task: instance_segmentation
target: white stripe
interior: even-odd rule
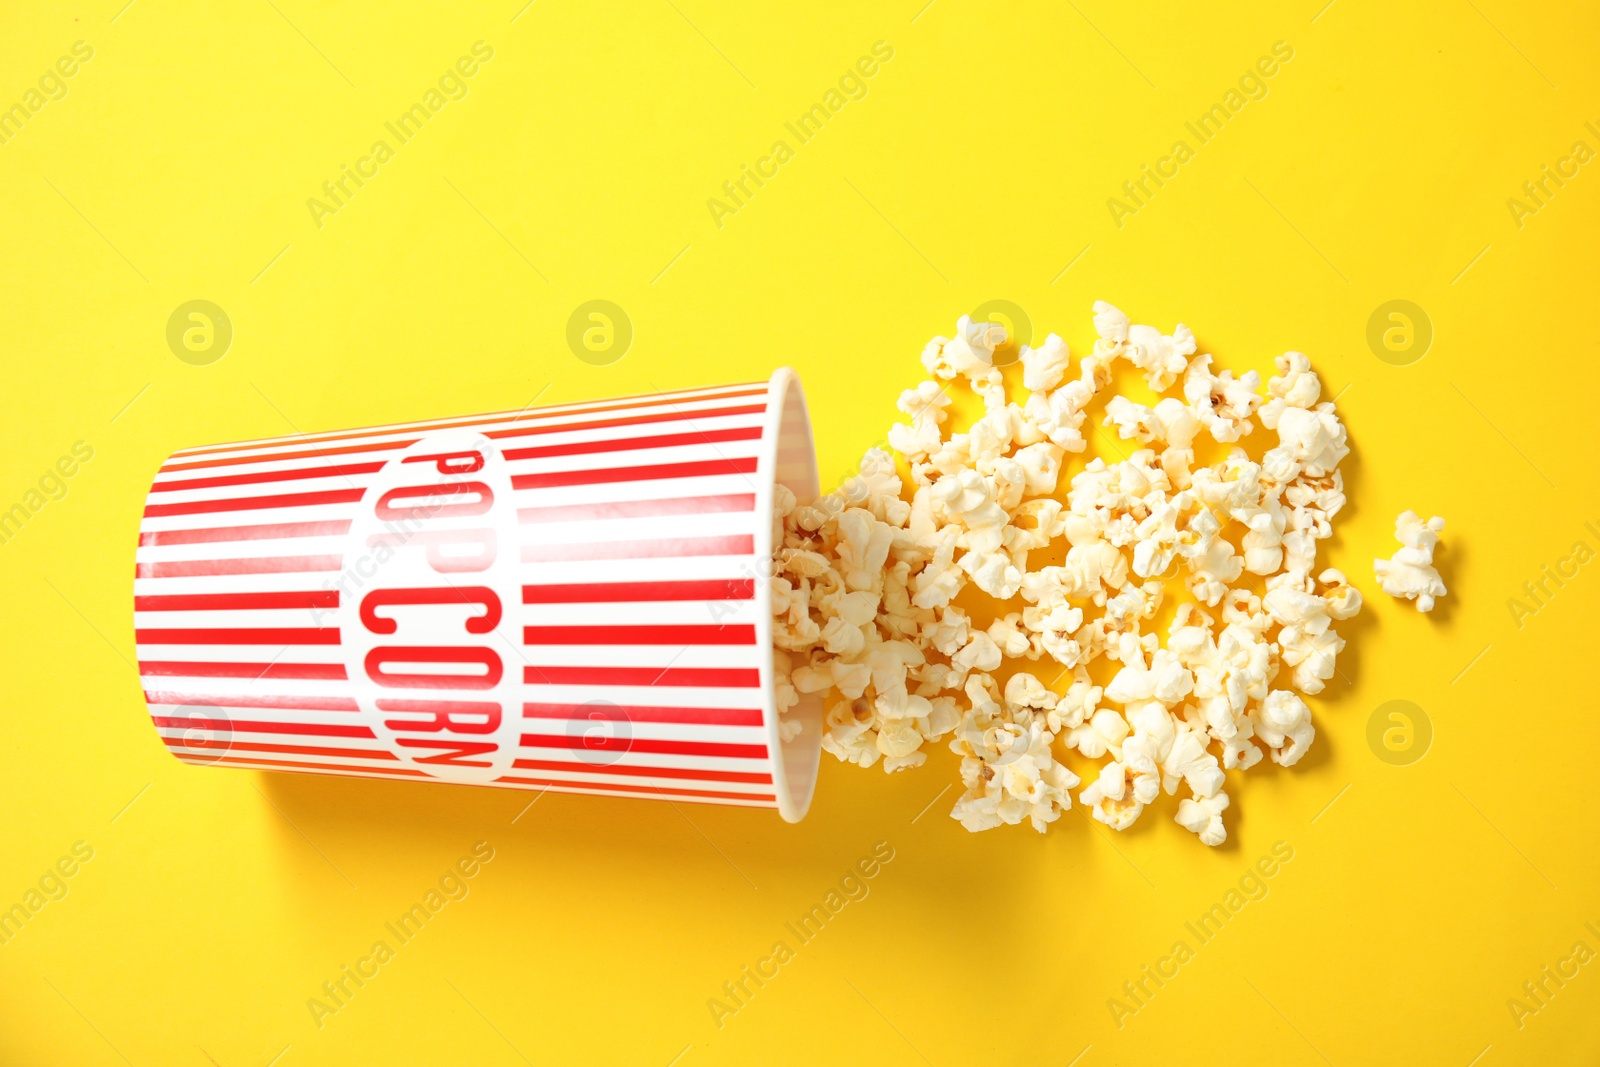
[[[320,626],[337,629],[337,608],[319,609],[246,609],[159,611],[134,611],[135,629],[160,628],[311,628]]]
[[[574,720],[552,719],[523,719],[520,734],[568,738],[626,738],[634,741],[661,740],[750,745],[765,748],[766,736],[764,726],[735,726],[708,724],[644,722],[612,718],[589,720],[579,718]],[[767,757],[733,757],[684,756],[672,758],[716,759],[750,763],[766,763]],[[646,763],[654,762],[659,754],[629,751],[625,757]],[[563,751],[559,749],[519,744],[518,750],[525,755],[534,752]]]
[[[598,483],[514,490],[514,500],[518,508],[559,506],[566,504],[628,501],[640,499],[672,499],[716,495],[748,495],[754,492],[758,479],[757,475],[734,473],[632,481]]]
[[[256,753],[228,753],[221,754],[230,757],[227,763],[207,763],[201,753],[186,753],[192,766],[213,766],[229,769],[255,769],[272,772],[304,773],[339,776],[369,777],[377,775],[382,768],[398,768],[405,765],[396,760],[384,760],[381,765],[365,763],[355,764],[342,758],[320,756],[308,754]],[[298,766],[266,765],[265,760],[286,761],[314,761],[326,764],[351,764],[348,771]],[[412,775],[390,774],[382,777],[392,777],[397,780],[420,781],[431,780],[440,781],[444,779],[428,779]],[[172,750],[178,756],[182,750]]]
[[[690,415],[665,421],[610,427],[584,428],[493,439],[495,446],[503,451],[596,441],[612,441],[623,442],[638,439],[735,428],[762,427],[765,416],[764,412],[732,415],[714,414],[715,408],[705,408],[710,414]],[[745,399],[758,401],[762,398],[733,398],[716,406],[747,406]]]
[[[545,786],[493,781],[482,784],[507,789],[602,796],[628,800],[667,800],[677,803],[697,803],[764,808],[774,808],[776,802],[751,798],[763,792],[772,793],[771,785],[761,784],[749,793],[731,792],[726,798],[690,796],[647,792],[619,792],[595,788],[596,783],[574,780],[558,785]],[[448,783],[448,779],[414,775],[382,774],[382,769],[403,766],[396,761],[384,761],[382,767],[370,763],[352,764],[347,772],[316,767],[267,765],[266,760],[296,761],[301,760],[335,764],[349,762],[341,759],[299,754],[259,754],[225,753],[231,757],[229,763],[219,763],[214,766],[231,769],[256,769],[272,772],[303,773],[329,776],[384,777],[410,781]],[[694,780],[674,780],[666,783],[652,782],[644,784],[658,788],[664,785],[685,789],[719,789],[728,785],[743,789],[748,783],[704,783]],[[544,771],[511,771],[512,776],[527,777],[544,776]],[[198,754],[192,754],[193,766],[208,766]]]
[[[193,514],[144,516],[141,520],[141,534],[162,533],[173,531],[232,529],[261,523],[236,518],[233,512],[208,512]],[[305,505],[273,509],[275,515],[265,524],[275,526],[287,523],[345,521],[350,519],[356,504],[332,505]],[[160,504],[159,498],[147,503]],[[259,540],[275,540],[279,538],[262,538]],[[222,544],[239,542],[215,542]]]
[[[692,803],[761,808],[776,808],[776,801],[739,799],[737,794],[730,794],[728,798],[655,794],[647,792],[620,793],[569,785],[533,786],[497,782],[487,784],[506,786],[513,788],[544,790],[555,793],[600,796],[628,800],[665,800],[677,803]],[[690,781],[679,784],[683,788],[700,788],[703,784]],[[532,776],[537,772],[513,772],[525,776]],[[772,791],[769,785],[768,792]]]
[[[345,535],[260,539],[255,540],[138,546],[136,557],[137,563],[177,562],[197,560],[234,559],[312,555],[342,556],[349,542]]]
[[[759,715],[762,704],[760,688],[720,687],[651,687],[608,685],[557,685],[534,681],[523,684],[524,699],[528,703],[562,705],[581,705],[587,702],[603,701],[625,707],[634,706],[685,708],[711,708],[729,710],[753,710]]]
[[[645,449],[557,456],[522,460],[507,460],[512,475],[544,474],[650,466],[659,466],[727,460],[750,459],[759,455],[760,439],[719,442],[702,442]]]
[[[207,705],[159,702],[150,704],[152,715],[160,717],[176,717],[191,714],[198,718],[214,712],[221,712],[230,721],[270,722],[274,723],[361,726],[367,725],[355,711],[320,711],[304,709],[244,707],[229,704]],[[356,746],[381,747],[381,742],[369,737],[334,737],[317,734],[329,743],[340,741],[349,742]],[[179,737],[186,731],[183,727],[164,727],[165,736]],[[246,737],[246,732],[239,732],[238,737]]]
[[[375,479],[380,471],[350,476],[331,472],[322,476],[280,481],[255,482],[186,489],[164,489],[151,495],[147,502],[154,505],[183,504],[260,497],[273,497],[338,490],[363,489]],[[340,505],[350,509],[352,504]]]
[[[271,458],[159,472],[153,482],[158,487],[176,482],[257,474],[267,472],[339,468],[387,462],[392,458],[403,454],[404,449],[392,443],[376,442],[377,447],[350,441],[350,447],[363,447],[366,451],[322,453],[292,446],[268,450],[262,454]],[[219,455],[215,457],[200,457],[196,462],[229,458]],[[280,456],[275,453],[304,453],[298,455]]]
[[[722,625],[755,624],[758,609],[755,600],[717,600],[713,601],[676,601],[582,604],[575,603],[522,605],[516,622],[520,625],[536,626],[629,625]],[[142,613],[139,619],[167,613]],[[153,623],[137,623],[141,625],[157,625]]]
[[[277,759],[309,759],[348,765],[361,760],[392,767],[405,765],[403,761],[388,758],[381,743],[368,739],[328,738],[294,734],[223,732],[195,728],[186,732],[157,727],[157,731],[169,751],[180,752],[202,759],[231,755],[248,756],[251,751],[259,753],[258,758]],[[280,753],[269,750],[249,749],[246,745],[292,746],[347,749],[352,751],[333,753]]]
[[[524,585],[557,585],[602,582],[620,583],[645,581],[723,579],[758,579],[755,563],[750,555],[714,556],[571,561],[521,564]]]
[[[205,576],[150,578],[134,578],[135,596],[275,592],[333,589],[341,574],[331,571]],[[347,582],[347,588],[354,590],[361,588],[354,579]]]
[[[187,738],[179,734],[162,733],[165,738],[176,743],[162,742],[173,754],[182,754],[203,762],[216,762],[222,755],[248,759],[309,760],[336,764],[342,766],[392,768],[406,766],[405,762],[390,757],[381,747],[381,743],[366,739],[323,738],[294,735],[236,733],[229,735],[192,731]],[[273,749],[247,746],[287,746],[341,749],[337,752],[281,752]]]
[[[354,686],[349,680],[288,679],[276,678],[257,679],[143,675],[141,681],[143,690],[178,696],[193,695],[197,704],[230,697],[260,697],[279,696],[355,698]],[[346,711],[338,714],[353,715]]]
[[[241,645],[161,644],[141,642],[136,645],[138,657],[141,661],[217,662],[260,663],[264,668],[269,662],[274,666],[320,664],[343,664],[342,649],[335,645]]]
[[[529,523],[521,526],[522,543],[529,545],[616,542],[633,540],[646,541],[754,534],[756,526],[753,511],[614,519]]]
[[[381,748],[383,742],[373,737],[317,734],[279,734],[260,731],[231,730],[224,724],[208,730],[199,723],[201,719],[297,725],[367,726],[364,717],[353,711],[250,707],[224,703],[212,704],[156,702],[150,704],[151,716],[170,718],[194,717],[194,725],[157,727],[162,736],[177,738],[205,734],[242,740],[294,737],[311,739],[299,743],[356,747]],[[765,747],[766,738],[764,726],[648,722],[616,719],[519,719],[518,737],[532,735],[560,738],[625,738],[635,741],[685,741]],[[579,768],[623,762],[627,765],[679,767],[706,766],[726,770],[763,772],[770,759],[762,756],[742,757],[624,751],[579,755],[580,750],[521,744],[520,740],[512,744],[521,757],[574,761]],[[396,717],[415,718],[414,713],[395,712]]]
[[[522,650],[528,662],[537,667],[583,667],[594,666],[668,669],[697,668],[736,668],[757,669],[760,658],[756,645],[719,646],[712,645],[550,645],[528,644]]]
[[[582,752],[568,749],[517,747],[517,758],[560,763],[564,765],[560,770],[540,769],[539,773],[592,775],[598,777],[607,773],[609,768],[685,770],[749,774],[771,774],[767,757],[735,758],[700,755],[647,753],[634,751],[623,753]],[[667,775],[612,775],[613,781],[636,777],[666,779]],[[747,786],[755,783],[736,783]]]
[[[598,785],[603,783],[650,788],[708,789],[738,794],[773,793],[772,782],[737,782],[644,775],[609,775],[583,772],[579,769],[565,770],[514,768],[508,773],[513,776],[522,776],[552,778],[566,783]]]
[[[357,503],[322,504],[252,507],[240,510],[208,511],[188,514],[148,516],[143,519],[140,531],[146,533],[173,530],[228,528],[250,525],[277,525],[287,523],[332,521],[349,519]],[[166,503],[158,498],[147,502],[153,505]],[[270,494],[243,494],[249,496]]]

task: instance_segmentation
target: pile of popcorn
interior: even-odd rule
[[[1225,841],[1225,770],[1299,762],[1316,735],[1303,695],[1321,692],[1345,643],[1333,626],[1359,612],[1363,598],[1339,570],[1317,568],[1318,548],[1345,502],[1339,465],[1348,453],[1346,433],[1305,354],[1285,352],[1261,396],[1259,374],[1217,371],[1183,324],[1167,335],[1097,301],[1093,317],[1098,339],[1069,376],[1069,347],[1055,334],[1020,355],[1025,402],[1011,400],[994,354],[1007,340],[1002,326],[961,318],[954,338],[935,337],[921,355],[930,379],[903,393],[897,406],[910,419],[887,434],[906,471],[886,450],[868,450],[857,477],[805,506],[780,486],[775,503],[772,595],[780,714],[811,693],[824,698],[824,747],[843,761],[895,771],[922,765],[930,744],[945,740],[961,758],[962,793],[951,814],[972,831],[1028,820],[1041,833],[1070,806],[1081,779],[1059,759],[1068,748],[1101,765],[1076,797],[1095,819],[1121,831],[1162,795],[1183,791],[1175,820],[1210,846]],[[1412,517],[1399,536],[1412,552],[1394,583],[1428,599],[1444,591],[1431,567],[1432,527]],[[1106,425],[1133,450],[1089,459],[1057,497],[1068,455],[1090,448],[1085,411],[1099,396]],[[1138,369],[1157,400],[1152,406],[1110,392],[1119,359]],[[981,398],[983,413],[963,432],[949,432],[952,384]],[[1258,424],[1277,438],[1257,462],[1236,444]],[[1195,465],[1205,438],[1231,449],[1217,463]],[[1151,623],[1170,594],[1177,605],[1163,636]],[[1097,685],[1088,668],[1102,657],[1114,665]],[[1045,552],[1062,563],[1029,566]],[[779,718],[787,738],[800,724]],[[983,627],[968,609],[994,619]]]

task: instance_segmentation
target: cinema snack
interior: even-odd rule
[[[901,395],[888,451],[870,449],[856,475],[834,492],[804,505],[780,490],[774,500],[775,573],[771,580],[779,714],[813,694],[825,700],[823,747],[841,760],[894,772],[922,764],[932,743],[945,742],[960,756],[963,791],[950,814],[973,832],[1026,819],[1041,832],[1076,800],[1106,826],[1125,830],[1162,794],[1181,794],[1175,820],[1212,846],[1225,841],[1225,773],[1269,760],[1287,767],[1299,761],[1316,737],[1305,695],[1321,693],[1345,644],[1334,625],[1359,613],[1363,598],[1339,570],[1318,567],[1318,549],[1346,501],[1338,466],[1348,453],[1346,432],[1305,354],[1285,352],[1261,395],[1259,374],[1218,370],[1181,323],[1169,335],[1097,301],[1094,345],[1075,362],[1060,336],[1021,350],[1020,396],[996,364],[1005,328],[963,317],[953,337],[934,337],[921,354],[929,378]],[[950,414],[954,389],[981,401],[982,414],[957,433]],[[1257,461],[1238,443],[1259,429],[1275,438]],[[1061,760],[1070,749],[1099,768],[1086,783]]]

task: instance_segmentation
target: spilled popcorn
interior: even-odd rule
[[[1394,597],[1415,600],[1418,611],[1427,612],[1433,609],[1436,598],[1446,595],[1448,591],[1438,571],[1433,565],[1433,555],[1446,520],[1436,515],[1425,524],[1417,513],[1407,510],[1396,519],[1396,538],[1402,546],[1389,560],[1375,559],[1373,568],[1382,590]]]
[[[935,337],[921,355],[930,379],[902,393],[897,406],[908,417],[887,435],[906,472],[882,449],[868,451],[855,478],[805,506],[780,486],[775,502],[772,592],[779,710],[786,714],[807,693],[824,698],[824,747],[839,759],[892,772],[921,765],[931,743],[946,741],[961,758],[962,793],[951,814],[972,832],[1027,820],[1041,832],[1077,799],[1096,820],[1125,830],[1162,794],[1182,793],[1175,820],[1210,846],[1225,841],[1225,770],[1299,762],[1316,735],[1303,695],[1321,692],[1345,643],[1333,625],[1358,613],[1363,599],[1338,570],[1316,568],[1317,551],[1345,502],[1339,464],[1348,453],[1346,433],[1305,355],[1280,355],[1263,398],[1259,374],[1216,370],[1182,324],[1169,336],[1097,301],[1093,320],[1099,338],[1070,375],[1068,345],[1052,333],[1039,348],[1021,348],[1022,404],[1011,399],[993,355],[1007,341],[1003,327],[961,318],[954,338]],[[1087,410],[1100,397],[1105,425],[1133,449],[1088,459],[1056,496],[1069,456],[1088,450]],[[1392,580],[1425,596],[1443,595],[1427,559],[1396,557]],[[1119,360],[1140,371],[1155,401],[1151,406],[1111,392]],[[951,432],[951,385],[965,387],[984,411],[964,432]],[[1256,462],[1237,443],[1259,425],[1278,439]],[[1099,768],[1086,785],[1060,758],[1070,749]],[[1181,588],[1163,638],[1156,622],[1170,585]],[[1402,527],[1406,549],[1421,552],[1427,539]],[[1196,447],[1222,458],[1197,466]]]

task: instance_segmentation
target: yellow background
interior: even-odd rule
[[[98,0],[88,7],[0,14],[0,104],[17,100],[80,38],[95,54],[0,152],[4,388],[0,392],[0,507],[10,507],[80,439],[95,455],[0,553],[7,729],[0,786],[0,904],[10,905],[80,839],[95,856],[0,954],[0,1063],[46,1064],[793,1063],[1587,1063],[1600,1047],[1600,966],[1592,962],[1518,1029],[1506,1002],[1600,926],[1594,665],[1600,570],[1591,563],[1519,626],[1506,602],[1600,523],[1595,467],[1597,166],[1592,162],[1519,228],[1505,202],[1600,124],[1594,7],[1527,8],[1499,0],[1214,5],[1194,10],[1088,1],[1025,11],[953,0],[786,10],[688,0],[590,5],[548,0],[416,6]],[[1173,823],[1170,798],[1119,837],[1072,811],[1045,837],[1019,827],[970,836],[947,817],[954,756],[893,777],[824,760],[814,809],[800,826],[746,811],[518,792],[191,768],[168,757],[147,720],[133,660],[130,590],[138,517],[151,473],[175,447],[741,380],[796,366],[811,402],[824,485],[836,483],[889,424],[924,340],[988,299],[1008,299],[1083,350],[1096,297],[1163,328],[1185,320],[1224,367],[1265,369],[1287,347],[1309,352],[1351,427],[1350,504],[1325,552],[1369,597],[1335,681],[1313,703],[1318,743],[1304,763],[1233,780],[1228,845],[1210,851]],[[479,840],[496,853],[453,903],[320,1030],[305,1005]],[[468,87],[320,229],[305,205],[478,39],[495,49]],[[1115,226],[1105,203],[1280,40],[1295,56],[1141,211]],[[716,1026],[706,1005],[881,840],[896,858],[740,1012]],[[895,54],[831,123],[720,229],[705,206],[881,39]],[[1106,1003],[1159,958],[1279,840],[1295,859],[1120,1030]],[[1403,508],[1449,518],[1441,559],[1451,596],[1428,618],[1378,592],[1370,568]],[[180,363],[164,341],[172,309],[197,297],[224,307],[236,331],[229,352],[209,367]],[[566,348],[567,316],[596,297],[625,307],[636,336],[620,362],[592,367]],[[1368,350],[1368,316],[1396,297],[1424,307],[1436,336],[1421,362],[1391,367]],[[1435,731],[1430,752],[1407,767],[1382,762],[1367,742],[1368,716],[1395,698],[1419,705]]]

